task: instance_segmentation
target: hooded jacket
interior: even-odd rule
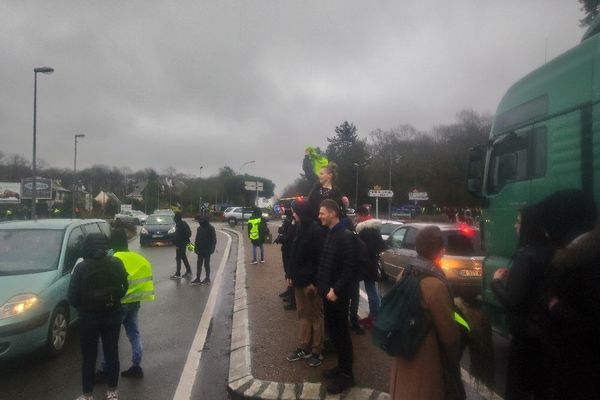
[[[295,225],[295,234],[292,241],[289,260],[289,266],[286,273],[291,280],[294,287],[298,288],[302,288],[312,284],[316,285],[317,271],[320,253],[323,241],[323,231],[316,222],[311,219],[307,219]]]
[[[83,250],[84,260],[75,266],[71,278],[68,291],[68,302],[75,308],[79,310],[81,315],[90,314],[96,314],[87,310],[85,305],[82,300],[82,284],[83,278],[95,268],[102,267],[114,268],[116,274],[119,276],[122,290],[121,298],[124,296],[128,289],[127,273],[121,259],[107,255],[108,245],[108,240],[103,234],[97,233],[87,235],[84,241]],[[118,311],[121,305],[117,302],[113,311]]]
[[[199,255],[206,256],[214,253],[216,246],[216,235],[215,228],[211,225],[207,219],[201,219],[199,227],[197,229],[195,240],[195,253]]]
[[[369,219],[357,224],[355,229],[361,240],[366,244],[367,250],[367,265],[363,268],[359,268],[364,272],[364,276],[360,277],[364,280],[369,281],[376,281],[378,278],[378,264],[379,254],[386,248],[385,243],[381,237],[380,231],[381,225],[381,221],[376,219]]]

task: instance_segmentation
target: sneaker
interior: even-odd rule
[[[259,262],[261,263],[265,263],[265,260],[264,259]]]
[[[325,387],[329,394],[338,394],[351,387],[354,385],[354,380],[352,376],[347,374],[341,371],[337,376],[333,378],[331,383]]]
[[[201,285],[204,282],[202,281],[198,278],[197,278],[195,279],[191,282],[192,287],[193,286]]]
[[[97,384],[106,384],[107,381],[105,373],[103,370],[98,370],[95,372],[94,379],[94,383]]]
[[[172,279],[177,280],[182,278],[182,276],[181,275],[176,273],[176,274],[173,275],[169,278]]]
[[[287,356],[287,360],[291,362],[296,361],[302,359],[306,359],[311,357],[311,353],[306,351],[303,349],[298,348],[297,350],[291,353]]]
[[[118,400],[118,390],[114,389],[116,390],[108,390],[106,393],[106,400]]]
[[[340,367],[335,367],[324,371],[322,374],[323,378],[329,379],[333,379],[338,376],[341,372],[342,371],[338,368]]]
[[[183,276],[182,274],[182,278],[191,278],[193,276],[192,272],[186,272]]]
[[[206,278],[199,283],[202,285],[209,285],[211,283],[210,279]]]
[[[284,290],[286,291],[282,292],[278,295],[279,297],[284,299],[285,302],[285,298],[289,297],[290,293],[290,291],[288,290]]]
[[[258,262],[255,260],[253,260],[253,262],[252,260],[250,264],[253,265],[257,264]]]
[[[121,372],[121,377],[126,378],[130,378],[139,379],[143,378],[143,369],[139,366],[131,366],[129,369]]]
[[[309,367],[316,367],[321,365],[324,358],[322,354],[315,354],[313,353],[309,359],[308,364]]]
[[[93,395],[89,395],[83,394],[79,396],[76,400],[94,400],[94,399]]]

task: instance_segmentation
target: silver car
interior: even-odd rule
[[[136,225],[143,225],[148,217],[145,213],[137,210],[124,210],[119,213],[115,215],[114,219],[118,222],[132,223]]]

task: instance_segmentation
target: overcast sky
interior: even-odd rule
[[[0,152],[21,154],[32,159],[33,67],[48,66],[55,68],[53,75],[38,74],[38,157],[53,167],[73,167],[73,134],[85,134],[78,147],[78,169],[97,164],[163,170],[170,166],[185,173],[208,176],[227,164],[236,170],[247,160],[257,160],[242,171],[273,179],[278,193],[298,175],[306,145],[327,146],[326,137],[334,136],[334,128],[345,120],[354,122],[363,138],[376,128],[389,129],[407,122],[425,131],[434,125],[452,122],[458,110],[468,108],[491,113],[510,84],[543,63],[546,51],[549,60],[578,43],[584,31],[577,23],[583,17],[578,0],[461,0],[425,2],[421,0],[383,1],[274,0],[202,1],[37,1],[19,0],[0,3],[0,82]]]

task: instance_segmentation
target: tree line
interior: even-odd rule
[[[102,165],[94,166],[76,171],[77,186],[94,197],[101,191],[114,193],[123,203],[132,204],[134,209],[150,212],[157,208],[180,207],[184,212],[192,214],[198,212],[201,203],[215,204],[248,205],[254,204],[256,193],[244,190],[244,181],[258,181],[263,183],[264,189],[260,197],[273,197],[275,184],[268,178],[246,174],[241,175],[228,166],[221,167],[215,176],[201,177],[182,173],[171,167],[159,172],[152,168],[134,171],[130,168]],[[0,153],[0,182],[19,182],[24,178],[33,176],[30,162],[21,155]],[[56,180],[64,189],[72,190],[75,176],[72,169],[51,167],[38,160],[37,176]],[[63,201],[69,213],[72,201],[70,192]],[[109,213],[118,212],[118,205],[110,204]],[[133,193],[139,193],[142,197],[137,199],[126,197]],[[77,206],[83,208],[83,199],[79,197]],[[29,200],[22,200],[25,204]]]
[[[329,159],[337,163],[339,173],[337,185],[341,192],[349,197],[351,206],[365,204],[374,204],[374,199],[368,197],[368,191],[377,185],[384,189],[391,189],[394,193],[393,205],[399,206],[409,203],[408,192],[414,190],[428,192],[430,200],[421,204],[459,207],[468,205],[477,207],[478,201],[465,190],[466,163],[468,148],[487,142],[491,127],[492,115],[471,110],[462,110],[456,114],[456,119],[453,123],[434,126],[430,131],[421,131],[407,123],[391,129],[376,129],[369,133],[367,137],[359,137],[357,127],[352,123],[345,121],[335,128],[333,136],[327,138],[328,145],[324,153]],[[307,194],[310,189],[303,174],[284,189],[283,197],[290,197]]]

